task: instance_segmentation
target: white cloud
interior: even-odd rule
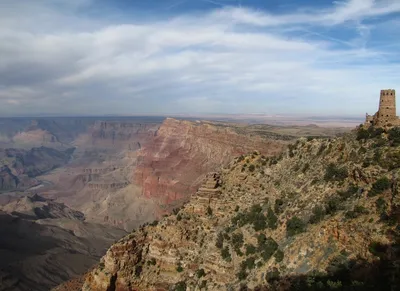
[[[374,27],[364,22],[371,18],[400,11],[400,2],[391,1],[354,0],[336,4],[329,9],[303,11],[277,15],[245,8],[227,7],[200,15],[188,14],[177,17],[149,22],[130,21],[123,24],[117,24],[79,17],[74,11],[89,6],[91,1],[75,0],[60,12],[51,5],[34,5],[24,2],[39,14],[19,24],[12,19],[28,15],[30,10],[19,5],[9,7],[0,13],[0,101],[8,105],[0,106],[0,115],[12,110],[17,113],[115,113],[128,114],[139,112],[181,113],[186,112],[227,112],[311,113],[326,114],[345,106],[339,113],[353,114],[375,109],[376,97],[381,88],[394,86],[400,75],[400,66],[391,50],[368,48],[369,40],[374,37]],[[320,31],[320,27],[338,28],[343,25],[353,30],[354,36],[344,40]],[[383,39],[385,45],[400,41]],[[63,0],[53,0],[53,4]]]

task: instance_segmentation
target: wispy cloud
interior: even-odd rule
[[[324,8],[303,7],[277,14],[263,10],[257,10],[238,5],[237,1],[212,1],[210,10],[201,13],[189,11],[178,15],[161,16],[151,21],[137,21],[135,17],[125,15],[123,23],[113,21],[106,17],[88,17],[84,11],[96,4],[88,0],[75,0],[71,2],[59,0],[30,2],[21,0],[0,11],[0,114],[75,113],[110,113],[131,114],[140,112],[169,113],[221,112],[230,113],[253,112],[299,114],[363,114],[365,110],[375,111],[377,93],[381,88],[394,87],[400,78],[400,66],[396,48],[400,42],[399,38],[386,38],[382,32],[400,25],[390,17],[400,12],[400,1],[352,0],[340,2]],[[185,3],[171,1],[168,11]]]

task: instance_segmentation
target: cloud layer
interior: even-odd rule
[[[400,79],[400,59],[398,53],[400,45],[400,2],[395,0],[349,0],[321,8],[301,7],[280,14],[245,7],[244,3],[227,7],[223,1],[200,13],[189,9],[184,13],[164,15],[154,13],[151,18],[141,19],[139,11],[134,15],[105,13],[104,7],[97,13],[87,13],[98,7],[95,1],[84,0],[64,1],[60,0],[44,1],[20,1],[16,4],[5,4],[0,13],[0,115],[72,114],[199,113],[252,113],[322,115],[362,115],[366,111],[375,111],[377,104],[377,97],[381,88],[395,88]],[[168,5],[172,11],[174,1]]]

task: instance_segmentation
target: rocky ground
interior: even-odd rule
[[[361,131],[333,139],[300,139],[282,155],[268,158],[256,151],[250,154],[238,157],[220,172],[210,174],[198,191],[183,208],[175,210],[173,214],[133,232],[112,246],[96,268],[86,276],[82,290],[296,290],[395,290],[399,288],[399,208],[398,179],[400,163],[400,130],[396,129],[386,132],[376,129]]]
[[[126,233],[119,229],[85,222],[84,214],[69,208],[62,204],[51,201],[37,195],[29,197],[24,197],[0,208],[0,290],[48,290],[64,281],[82,274],[90,268],[103,255],[106,248]]]

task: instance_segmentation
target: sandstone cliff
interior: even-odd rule
[[[283,141],[269,139],[256,134],[251,135],[243,128],[239,134],[233,124],[221,126],[208,122],[196,122],[184,121],[168,118],[163,123],[156,134],[138,154],[138,160],[134,175],[134,183],[142,187],[142,194],[146,197],[157,200],[162,210],[167,211],[186,200],[194,193],[201,183],[207,172],[215,170],[226,164],[234,157],[258,149],[263,155],[270,156],[281,152],[287,143]]]
[[[398,176],[400,172],[400,132],[387,134],[380,132],[373,138],[356,140],[353,135],[327,140],[311,140],[301,139],[281,156],[267,158],[258,152],[237,158],[219,172],[209,174],[198,191],[183,208],[171,215],[135,231],[112,246],[96,268],[87,275],[82,290],[249,290],[396,290],[399,286],[399,224],[400,220],[398,186]]]

